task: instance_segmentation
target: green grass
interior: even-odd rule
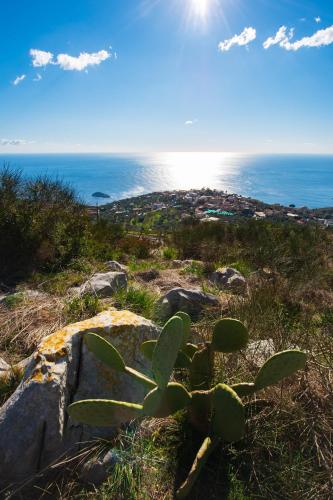
[[[172,247],[166,247],[162,249],[162,254],[165,259],[169,260],[173,260],[177,259],[178,253],[176,248]]]
[[[155,315],[155,308],[157,297],[157,295],[141,286],[137,285],[131,285],[125,290],[119,290],[114,296],[114,300],[119,309],[128,309],[149,319],[153,319]]]
[[[9,295],[3,299],[3,303],[7,308],[12,309],[21,304],[24,300],[24,294],[21,292],[17,292],[17,293]]]
[[[181,273],[188,274],[190,274],[198,277],[199,278],[203,278],[204,276],[204,265],[200,262],[193,261],[190,265],[185,266],[184,269],[182,269]]]
[[[85,294],[85,295],[72,298],[67,301],[63,313],[67,324],[68,323],[76,322],[87,318],[92,317],[99,313],[102,309],[99,298],[95,295],[91,294]]]

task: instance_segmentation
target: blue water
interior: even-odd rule
[[[97,200],[91,196],[93,192],[100,191],[110,195],[110,200],[101,199],[100,203],[129,197],[154,191],[180,189],[190,189],[208,187],[253,197],[269,203],[294,204],[298,206],[318,207],[333,206],[333,156],[313,155],[251,155],[224,153],[161,153],[128,155],[106,154],[13,155],[0,153],[0,167],[5,160],[13,167],[20,168],[25,176],[35,176],[46,174],[60,178],[71,184],[86,202],[94,204]]]

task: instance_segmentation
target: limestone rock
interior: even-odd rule
[[[275,354],[276,350],[275,348],[273,339],[265,339],[251,342],[247,347],[246,351],[246,355],[247,359],[251,361],[256,367],[261,367],[268,358]]]
[[[126,415],[115,422],[115,428],[94,428],[82,425],[70,419],[66,410],[69,404],[77,400],[95,398],[107,398],[141,403],[146,393],[145,388],[130,377],[110,369],[89,352],[84,342],[84,337],[87,332],[95,332],[110,340],[121,352],[127,364],[134,368],[147,373],[146,361],[140,350],[140,342],[158,337],[159,328],[151,322],[128,311],[107,310],[92,318],[66,327],[43,339],[27,368],[22,381],[14,393],[0,409],[0,486],[30,478],[63,455],[78,451],[81,442],[86,446],[89,441],[97,437],[110,438],[119,426],[127,420]]]
[[[224,290],[229,290],[237,292],[245,292],[247,285],[246,280],[242,274],[237,270],[233,268],[227,267],[225,268],[221,268],[216,270],[211,276],[211,280],[219,289]]]
[[[120,262],[114,261],[109,261],[105,264],[108,270],[108,271],[119,272],[123,272],[128,273],[128,267],[125,265],[118,263]]]
[[[123,272],[108,272],[106,273],[97,273],[81,287],[81,293],[90,293],[95,294],[99,297],[109,297],[113,295],[118,291],[127,287],[127,275]]]
[[[205,306],[218,307],[220,303],[218,298],[211,294],[205,293],[197,289],[174,288],[165,294],[159,301],[159,312],[162,319],[167,319],[180,310],[188,313],[193,319],[197,318]]]

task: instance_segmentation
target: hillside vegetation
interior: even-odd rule
[[[332,231],[314,224],[302,225],[251,220],[228,223],[197,223],[191,220],[178,224],[172,230],[155,236],[131,234],[121,225],[104,220],[94,221],[88,218],[85,208],[72,189],[60,182],[45,178],[26,180],[18,173],[6,168],[0,174],[0,292],[17,292],[0,303],[0,356],[13,363],[31,354],[42,337],[68,323],[92,316],[107,307],[126,308],[158,322],[157,298],[174,286],[197,287],[220,297],[220,310],[206,310],[193,325],[193,336],[200,342],[210,338],[213,324],[220,316],[231,316],[244,322],[249,329],[251,341],[271,340],[276,351],[296,346],[308,352],[307,368],[277,387],[268,388],[249,407],[249,418],[246,437],[238,443],[216,449],[190,498],[241,500],[258,499],[330,499],[333,487],[333,451],[332,440],[333,418],[333,304]],[[116,448],[120,458],[109,480],[100,487],[88,488],[78,484],[76,469],[69,463],[65,475],[36,493],[35,498],[120,499],[172,499],[175,491],[186,475],[198,447],[198,437],[180,413],[173,417],[140,421],[125,429],[113,443],[97,443],[89,453],[97,453],[103,448]],[[93,295],[73,297],[68,290],[82,283],[97,271],[105,270],[105,262],[114,258],[129,267],[129,287],[109,299],[101,299]],[[228,380],[234,383],[251,379],[256,370],[251,360],[242,353],[238,355],[222,355],[214,365],[214,381]],[[211,272],[222,266],[230,266],[239,270],[247,279],[248,291],[244,296],[217,290],[209,279]],[[1,401],[5,401],[20,380],[11,380],[9,385],[0,388]],[[156,271],[155,277],[146,281],[144,273],[147,269]],[[35,297],[25,296],[26,288],[41,292]],[[176,268],[174,259],[189,261]],[[186,385],[183,372],[176,375]]]

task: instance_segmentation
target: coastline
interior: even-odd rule
[[[268,219],[274,221],[293,221],[299,224],[315,222],[327,227],[333,225],[333,207],[316,208],[296,207],[292,204],[287,207],[278,203],[271,204],[249,197],[207,188],[202,189],[159,191],[118,200],[98,206],[98,210],[107,218],[119,223],[134,221],[142,223],[147,216],[173,213],[173,217],[182,220],[190,217],[202,221],[212,221],[225,220],[230,221],[242,218]],[[97,209],[93,206],[88,206],[92,211]]]

